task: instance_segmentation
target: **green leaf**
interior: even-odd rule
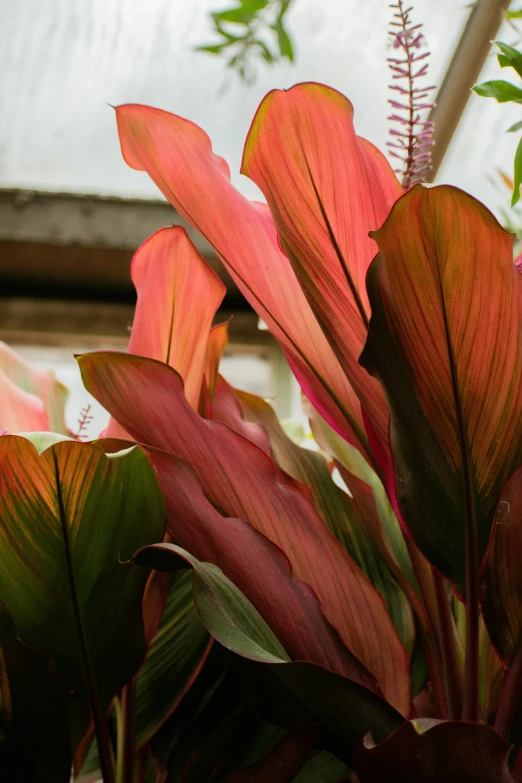
[[[48,660],[22,643],[17,639],[13,623],[4,607],[0,603],[0,776],[2,780],[11,783],[69,783],[71,764],[67,700],[65,691]]]
[[[491,80],[475,86],[472,88],[477,94],[483,97],[490,97],[496,99],[498,103],[509,102],[522,103],[522,89],[509,82],[502,80]]]
[[[95,690],[102,710],[135,673],[145,654],[143,623],[141,606],[146,574],[137,570],[129,571],[122,567],[120,560],[131,555],[140,546],[162,538],[165,524],[165,503],[159,482],[145,452],[138,447],[107,457],[99,446],[69,441],[56,443],[41,453],[24,437],[6,436],[0,439],[0,533],[4,542],[0,551],[0,595],[14,621],[19,637],[30,646],[55,660],[67,688],[84,710],[92,704],[88,689]]]
[[[294,54],[292,44],[288,34],[283,25],[281,17],[279,17],[274,27],[274,29],[277,35],[279,48],[281,56],[287,58],[290,62],[294,62]]]
[[[517,146],[514,161],[514,184],[511,205],[513,207],[517,204],[520,198],[520,188],[522,184],[522,137]]]
[[[502,53],[497,55],[499,63],[502,67],[512,67],[515,69],[519,76],[522,76],[522,53],[515,48],[504,43],[496,41],[496,45],[498,46]]]
[[[196,51],[203,51],[209,53],[218,54],[225,48],[230,45],[229,42],[213,45],[204,45],[196,47]]]
[[[172,544],[164,543],[145,547],[136,553],[129,563],[164,571],[169,571],[190,567],[194,568],[194,602],[204,624],[212,635],[224,646],[239,654],[254,660],[265,662],[281,662],[290,660],[283,648],[259,613],[232,582],[226,578],[220,568],[210,563],[202,563],[180,547]]]
[[[137,676],[135,695],[135,717],[136,747],[140,748],[152,737],[173,711],[181,699],[191,686],[206,659],[211,643],[208,633],[200,620],[192,598],[193,575],[191,571],[182,571],[172,578],[166,606],[160,626],[148,649],[147,656]]]
[[[371,729],[380,738],[386,737],[404,720],[392,707],[365,687],[315,664],[300,662],[290,663],[287,655],[258,612],[240,591],[213,564],[201,563],[181,548],[171,544],[156,544],[142,549],[135,554],[130,563],[163,571],[176,570],[190,565],[194,570],[194,601],[204,625],[221,644],[241,656],[264,665],[268,664],[280,681],[322,721],[336,739],[349,749],[354,749],[358,741]]]
[[[522,129],[522,121],[520,121],[511,126],[507,131],[508,132],[515,132]]]
[[[506,11],[506,18],[509,19],[515,19],[522,18],[522,9],[516,9],[518,10],[514,10],[510,11],[510,10]]]

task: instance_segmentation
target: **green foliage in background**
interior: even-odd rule
[[[479,96],[495,98],[499,103],[510,102],[522,104],[522,88],[510,82],[503,80],[489,80],[472,88]],[[501,42],[495,42],[501,52],[497,54],[498,61],[501,68],[510,67],[514,69],[520,78],[522,75],[522,52],[513,47]],[[513,186],[511,206],[515,206],[520,198],[520,187],[522,183],[522,136],[515,152]],[[509,127],[508,132],[516,132],[522,130],[522,120]],[[522,11],[510,11],[512,19],[513,15],[522,16]]]
[[[260,57],[267,63],[272,64],[282,59],[286,59],[293,63],[294,55],[292,42],[285,26],[285,16],[293,0],[237,0],[235,6],[211,13],[211,18],[217,42],[206,45],[198,46],[197,50],[225,57],[227,66],[235,70],[243,81],[250,83],[255,79],[255,59]]]

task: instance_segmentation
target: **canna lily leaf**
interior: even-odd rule
[[[172,579],[161,623],[147,650],[147,656],[137,675],[135,690],[135,744],[138,749],[147,743],[175,709],[184,695],[190,688],[205,662],[212,643],[196,612],[192,598],[192,573],[184,570]]]
[[[69,783],[71,764],[67,699],[65,691],[48,660],[19,641],[12,621],[4,607],[0,603],[0,774],[2,779],[11,783]]]
[[[376,679],[386,698],[403,713],[409,711],[409,682],[406,654],[378,593],[325,526],[312,504],[290,480],[282,477],[268,456],[252,443],[222,424],[201,419],[187,406],[179,376],[169,368],[154,361],[122,354],[101,352],[82,355],[78,360],[86,387],[137,440],[146,440],[155,447],[175,453],[191,464],[205,493],[211,502],[229,516],[243,518],[284,552],[289,559],[294,577],[307,582],[318,597],[326,617],[338,632],[350,651]],[[321,659],[311,658],[327,665],[328,650],[323,646]],[[224,542],[217,542],[218,552],[224,548]],[[330,664],[335,670],[337,653]]]
[[[54,659],[67,688],[83,708],[90,707],[89,689],[96,691],[100,710],[106,709],[111,699],[130,679],[142,661],[145,651],[141,606],[146,574],[124,571],[118,558],[130,555],[139,546],[161,538],[164,530],[165,506],[161,487],[145,452],[137,446],[108,458],[98,446],[70,441],[55,443],[40,454],[26,438],[6,435],[0,442],[0,596],[12,617],[20,639],[35,649]]]
[[[375,681],[342,645],[336,633],[326,620],[312,591],[297,579],[293,578],[286,558],[278,549],[243,520],[223,517],[213,508],[205,497],[191,468],[178,457],[152,449],[153,460],[162,480],[169,514],[168,531],[172,538],[190,548],[199,559],[215,563],[237,585],[263,617],[293,657],[319,661],[356,679],[371,688],[375,688]]]
[[[131,268],[131,277],[137,292],[137,302],[129,346],[129,353],[144,356],[162,361],[177,370],[184,381],[185,393],[190,404],[197,410],[204,370],[208,338],[213,318],[223,299],[225,292],[224,285],[195,248],[182,227],[172,227],[159,230],[146,240],[134,255]]]
[[[271,667],[285,686],[308,706],[334,735],[352,748],[364,725],[372,725],[380,737],[388,736],[402,721],[402,717],[380,698],[362,686],[313,664],[301,662],[291,663],[286,652],[256,609],[233,583],[213,564],[200,562],[181,548],[171,544],[157,544],[140,549],[131,560],[133,564],[163,570],[176,570],[188,564],[194,568],[194,601],[203,623],[216,640],[237,654]]]
[[[511,776],[507,762],[510,745],[488,724],[477,724],[462,722],[441,722],[424,719],[405,723],[384,742],[375,745],[370,737],[366,737],[355,753],[355,767],[360,783],[375,783],[382,780],[396,780],[402,783],[444,783],[448,780],[463,783],[515,783],[515,778]]]
[[[65,408],[68,396],[68,391],[65,386],[58,381],[52,371],[39,369],[34,367],[5,343],[0,342],[0,373],[2,389],[2,414],[0,426],[10,432],[15,432],[29,430],[49,430],[60,433],[68,433],[65,421]],[[39,421],[37,417],[31,424],[32,417],[25,423],[18,418],[24,408],[38,408],[40,417],[40,406],[31,406],[22,399],[18,401],[21,411],[16,410],[8,415],[10,397],[12,393],[5,383],[5,377],[23,392],[35,396],[40,399],[46,416]],[[9,417],[14,413],[18,417],[14,420]]]
[[[252,660],[268,663],[290,661],[289,657],[280,643],[256,609],[241,592],[223,573],[218,567],[211,563],[202,563],[185,550],[173,544],[163,543],[148,546],[138,551],[128,564],[154,568],[160,571],[168,571],[191,567],[194,571],[193,591],[195,604],[203,623],[215,639],[229,649]]]
[[[415,631],[411,609],[404,593],[392,576],[381,554],[383,548],[388,553],[379,538],[381,533],[375,503],[371,509],[376,523],[371,526],[366,523],[365,514],[366,508],[361,509],[357,503],[357,495],[352,499],[335,484],[323,456],[297,445],[286,435],[270,405],[259,397],[236,390],[236,394],[246,421],[261,425],[268,435],[274,459],[284,471],[311,490],[315,507],[327,525],[382,596],[408,654],[412,653]]]
[[[337,91],[315,83],[304,83],[285,91],[273,89],[263,100],[254,119],[246,141],[241,171],[258,185],[266,197],[284,248],[311,307],[368,417],[381,451],[388,448],[388,412],[382,389],[357,363],[366,338],[369,316],[369,306],[365,286],[366,272],[377,249],[368,232],[379,227],[402,192],[401,186],[384,156],[370,144],[354,135],[352,104]]]
[[[387,394],[392,417],[391,438],[401,507],[410,532],[424,555],[464,594],[466,555],[476,548],[476,563],[484,556],[502,486],[522,460],[522,401],[520,318],[517,283],[512,260],[512,238],[480,203],[458,189],[446,186],[429,189],[417,186],[402,197],[381,229],[373,234],[381,251],[369,270],[368,287],[372,308],[369,337],[360,362],[382,382]]]
[[[369,448],[359,402],[355,395],[307,302],[288,259],[278,247],[276,231],[267,206],[251,204],[230,184],[227,163],[213,153],[208,136],[196,125],[172,114],[145,106],[129,104],[117,108],[118,129],[124,159],[132,168],[147,172],[165,196],[188,222],[211,243],[242,293],[266,323],[274,336],[280,343],[305,393],[334,427],[365,453]]]

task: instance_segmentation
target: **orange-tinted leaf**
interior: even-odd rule
[[[166,366],[150,360],[117,353],[101,352],[82,355],[79,359],[82,376],[87,388],[136,439],[177,454],[192,465],[204,491],[213,504],[229,516],[243,518],[280,548],[290,560],[294,576],[308,583],[316,593],[325,614],[350,650],[376,678],[386,698],[402,713],[409,711],[409,680],[406,655],[380,596],[324,524],[309,498],[274,466],[269,457],[256,446],[223,424],[202,419],[191,410],[184,397],[179,376]]]
[[[208,337],[213,318],[224,297],[225,287],[196,249],[181,226],[159,229],[144,242],[133,257],[131,275],[138,297],[129,346],[130,353],[156,359],[168,364],[179,372],[184,382],[186,396],[193,408],[197,408],[204,371]]]
[[[357,362],[367,335],[369,307],[365,285],[366,272],[376,251],[375,243],[368,235],[369,231],[380,227],[403,190],[384,156],[369,143],[358,139],[353,128],[353,108],[350,102],[337,91],[315,83],[303,83],[286,91],[273,90],[263,100],[253,121],[245,146],[242,169],[262,190],[272,211],[282,244],[312,308],[372,424],[378,443],[388,444],[388,412],[382,389]]]
[[[307,302],[288,259],[278,248],[275,227],[266,207],[249,203],[230,183],[223,159],[213,154],[209,138],[198,126],[177,116],[149,107],[129,104],[117,108],[118,129],[124,158],[131,167],[147,172],[163,193],[192,226],[212,244],[241,291],[265,322],[281,345],[305,393],[335,428],[364,450],[368,447],[359,403]]]
[[[118,558],[131,555],[136,547],[163,538],[165,505],[159,482],[146,454],[138,447],[108,458],[98,446],[66,440],[54,444],[40,453],[27,438],[5,435],[0,442],[0,596],[11,616],[21,640],[55,660],[67,689],[75,694],[77,717],[79,704],[86,708],[92,705],[93,692],[88,688],[89,676],[104,711],[114,696],[130,679],[140,664],[145,652],[142,604],[146,575],[125,573]]]
[[[214,325],[209,334],[206,352],[205,367],[205,377],[210,397],[212,399],[215,391],[219,370],[220,363],[229,341],[228,332],[229,321]]]
[[[392,418],[391,438],[401,507],[412,536],[427,558],[464,593],[466,542],[476,541],[479,559],[484,555],[502,486],[522,460],[522,399],[521,328],[518,293],[512,261],[512,238],[482,204],[455,188],[445,186],[429,189],[417,186],[402,197],[381,229],[373,234],[381,251],[369,271],[368,286],[372,309],[368,341],[360,361],[382,382],[388,397]]]

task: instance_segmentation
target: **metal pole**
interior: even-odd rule
[[[435,177],[440,166],[469,99],[471,89],[477,81],[491,46],[491,41],[495,38],[511,0],[478,0],[471,12],[437,95],[435,108],[431,110],[428,119],[435,123],[433,138],[435,142],[432,154],[432,169],[427,175],[427,180],[431,182]]]

